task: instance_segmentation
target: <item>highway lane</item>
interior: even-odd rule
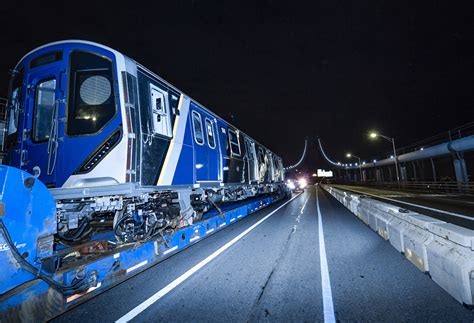
[[[323,295],[321,268],[320,237],[318,230],[317,195],[319,199],[335,319],[340,320],[379,321],[419,320],[474,321],[474,314],[459,304],[387,243],[366,226],[329,195],[320,189],[311,188],[277,211],[242,238],[161,298],[139,313],[132,321],[321,321],[331,319],[323,312],[323,302],[328,300]],[[124,316],[214,252],[265,217],[279,206],[274,205],[242,220],[74,309],[59,317],[54,321],[115,321]]]
[[[474,318],[474,313],[461,305],[412,264],[401,254],[349,211],[328,193],[320,189],[319,197],[324,216],[324,221],[328,261],[333,288],[337,318],[342,321],[350,320],[365,321],[459,321],[473,322]]]
[[[454,194],[441,194],[435,193],[431,194],[423,193],[409,192],[398,190],[350,185],[331,185],[331,186],[359,194],[365,194],[372,198],[407,209],[448,222],[470,229],[474,229],[474,197]]]

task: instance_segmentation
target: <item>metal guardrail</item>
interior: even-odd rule
[[[474,195],[474,184],[470,183],[446,182],[431,182],[427,181],[425,182],[357,182],[344,182],[339,184],[349,185],[353,185],[370,187],[379,188],[396,189],[406,191],[411,191],[431,193],[452,193],[470,195]]]

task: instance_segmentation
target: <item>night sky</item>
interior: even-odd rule
[[[239,1],[154,1],[147,4],[129,0],[126,7],[114,1],[106,4],[81,1],[65,1],[59,4],[48,1],[3,1],[0,11],[1,25],[0,96],[6,96],[9,70],[28,51],[47,42],[66,39],[83,39],[102,43],[118,50],[141,63],[282,156],[288,165],[298,159],[306,136],[321,136],[328,152],[334,159],[343,161],[346,150],[368,159],[390,150],[388,142],[369,142],[367,132],[372,128],[392,137],[402,146],[474,120],[474,2],[446,1],[372,1],[332,1],[300,3],[293,1],[261,1],[245,5]],[[313,148],[306,162],[306,168],[328,167]]]

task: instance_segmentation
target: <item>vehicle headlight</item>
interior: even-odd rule
[[[307,180],[304,178],[302,178],[298,180],[299,187],[302,189],[304,189],[307,185]]]

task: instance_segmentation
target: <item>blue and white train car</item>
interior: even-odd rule
[[[117,236],[124,241],[139,240],[192,223],[211,207],[217,207],[220,202],[242,199],[264,193],[284,194],[282,159],[268,149],[149,70],[116,50],[88,41],[71,40],[47,44],[32,51],[22,58],[13,71],[10,88],[6,136],[9,164],[33,174],[49,187],[56,200],[59,238],[68,241],[79,241],[89,238],[95,231],[112,227]]]

